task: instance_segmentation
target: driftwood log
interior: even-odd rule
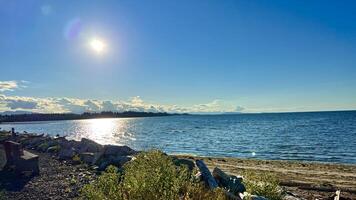
[[[244,185],[242,183],[242,178],[226,174],[220,169],[216,167],[215,167],[213,171],[213,177],[218,181],[219,185],[223,187],[228,191],[236,195],[239,195],[239,193],[242,193],[246,191],[246,189]]]
[[[204,162],[202,161],[204,160],[196,160],[196,164],[199,169],[201,173],[202,179],[206,182],[210,189],[214,189],[218,187],[218,184],[210,172],[208,168]]]
[[[196,162],[197,168],[198,166],[200,173],[201,171],[201,176],[202,178],[206,183],[209,187],[211,189],[215,189],[219,186],[217,182],[212,175],[209,170],[205,163],[201,160],[197,160]],[[232,192],[225,191],[226,197],[230,200],[241,200],[240,196],[237,196],[231,193]]]

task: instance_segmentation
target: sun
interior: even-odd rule
[[[104,52],[105,50],[106,45],[105,42],[100,39],[96,38],[94,38],[90,40],[90,44],[89,42],[91,48],[95,53],[100,54]]]

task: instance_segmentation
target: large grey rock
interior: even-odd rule
[[[78,150],[79,153],[86,152],[90,152],[95,153],[93,152],[98,152],[102,151],[103,147],[103,146],[91,140],[84,138],[82,138],[80,142],[80,144]]]
[[[75,154],[75,149],[73,147],[67,148],[62,148],[61,146],[61,148],[58,155],[59,159],[72,159]]]
[[[109,145],[105,145],[103,151],[103,155],[106,156],[122,156],[133,155],[137,153],[136,151],[127,146],[123,146]]]
[[[123,165],[133,159],[132,158],[131,156],[110,156],[108,157],[104,157],[100,158],[100,161],[96,164],[99,166],[99,170],[105,170],[107,166],[112,165],[116,166],[120,168],[124,166]]]
[[[81,160],[82,161],[87,164],[90,165],[94,163],[95,163],[95,157],[94,153],[90,152],[83,152],[85,153],[80,153],[79,156]]]
[[[56,140],[60,146],[60,151],[67,149],[69,149],[73,150],[74,153],[77,153],[80,146],[80,142],[72,140],[60,139],[62,140]]]
[[[58,144],[55,140],[47,139],[45,140],[44,140],[40,143],[37,145],[36,150],[43,152],[46,152],[47,151],[49,147],[56,146]]]
[[[29,138],[26,145],[27,145],[28,148],[36,148],[41,144],[47,140],[46,138],[38,137],[31,137],[33,138]]]

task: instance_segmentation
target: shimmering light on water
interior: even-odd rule
[[[170,153],[190,154],[206,156],[217,156],[242,157],[268,159],[301,160],[346,163],[356,163],[356,112],[322,112],[318,113],[300,113],[266,114],[222,115],[198,116],[180,116],[145,118],[117,119],[99,119],[24,123],[0,124],[0,128],[9,130],[14,126],[18,132],[24,131],[28,132],[66,135],[71,139],[79,140],[83,137],[91,139],[103,144],[114,144],[127,145],[139,150],[150,148],[158,148]]]
[[[135,140],[134,135],[128,129],[128,127],[133,120],[127,119],[122,119],[106,118],[104,119],[98,119],[78,120],[70,121],[74,123],[73,125],[74,131],[67,135],[69,139],[79,140],[84,137],[84,138],[88,138],[102,144],[118,144],[123,145]]]
[[[74,131],[68,135],[68,138],[71,139],[79,140],[84,137],[88,138],[103,144],[113,143],[118,144],[125,144],[129,140],[134,140],[131,134],[124,134],[126,131],[126,127],[129,122],[125,119],[115,119],[109,118],[111,119],[100,119],[78,120],[73,120],[74,126],[73,124]]]

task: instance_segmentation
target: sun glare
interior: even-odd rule
[[[100,54],[104,52],[106,46],[104,42],[102,40],[95,38],[90,41],[90,46],[92,50],[96,53]]]

